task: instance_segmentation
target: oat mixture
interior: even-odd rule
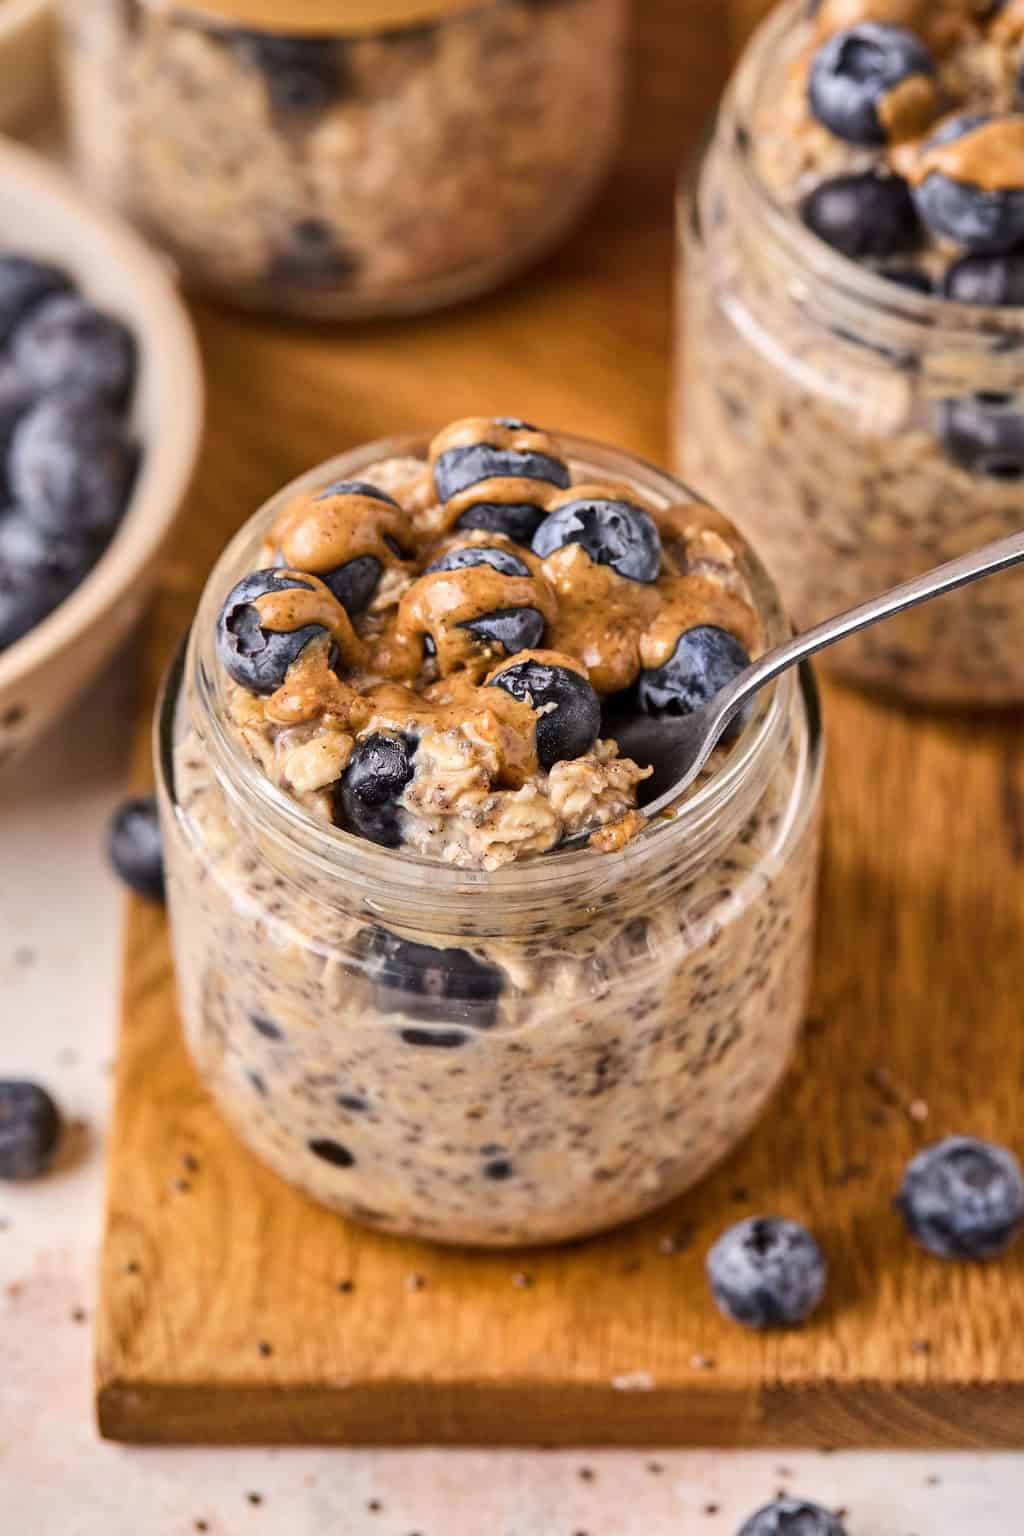
[[[638,484],[600,484],[548,434],[508,419],[458,423],[434,440],[427,459],[393,459],[359,471],[360,478],[296,496],[250,545],[262,566],[256,589],[209,592],[182,679],[165,706],[161,799],[168,891],[184,1028],[199,1071],[237,1133],[266,1164],[317,1200],[369,1224],[438,1241],[512,1245],[581,1236],[644,1213],[687,1188],[747,1130],[783,1073],[807,1000],[818,840],[819,754],[803,697],[784,685],[767,755],[694,841],[681,821],[645,830],[633,807],[645,770],[621,757],[590,707],[591,695],[653,710],[681,680],[686,636],[716,637],[702,661],[757,649],[761,625],[729,523],[702,505],[646,506]],[[256,812],[223,758],[225,742],[303,827],[330,874]],[[540,660],[548,702],[495,687],[492,675],[524,661],[500,636],[528,639],[526,661]],[[354,783],[382,789],[363,798],[340,790],[367,741],[383,735],[398,743],[406,781],[382,751]],[[599,828],[597,848],[539,854],[580,825]],[[263,690],[230,679],[216,658],[225,655]],[[688,687],[713,686],[718,677],[689,667]],[[499,767],[523,783],[481,787]],[[375,681],[381,657],[407,680]],[[598,582],[601,622],[588,622]]]
[[[154,0],[71,0],[64,7],[73,136],[77,163],[94,189],[130,214],[178,259],[186,275],[240,302],[339,315],[426,308],[489,287],[536,257],[571,227],[609,166],[618,130],[623,67],[624,0],[485,0],[469,14],[378,35],[316,36],[259,33],[228,25],[195,7]]]
[[[963,0],[825,0],[812,15],[794,2],[762,33],[729,96],[697,189],[699,231],[690,226],[680,298],[682,327],[677,452],[683,472],[739,520],[774,572],[799,624],[809,625],[931,566],[1021,528],[1024,463],[1024,117],[1021,113],[1024,15],[1018,0],[999,7]],[[865,632],[829,654],[828,664],[849,677],[923,702],[1008,705],[1024,699],[1024,577],[1010,572]],[[781,240],[771,222],[781,210],[790,233]]]

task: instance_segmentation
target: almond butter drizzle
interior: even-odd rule
[[[952,50],[967,36],[978,33],[983,13],[979,0],[825,0],[815,21],[818,38],[825,38],[839,31],[868,21],[902,27],[916,34],[940,57]]]
[[[921,184],[931,173],[940,173],[952,180],[972,185],[988,192],[1017,189],[1024,190],[1024,113],[992,119],[951,142],[926,146],[905,169],[904,174],[913,184]]]
[[[260,615],[261,625],[268,630],[289,633],[310,625],[316,625],[326,630],[335,641],[345,660],[356,665],[362,660],[363,647],[353,628],[347,613],[323,582],[309,573],[283,568],[277,574],[298,579],[304,585],[268,592],[253,600],[252,605]]]
[[[439,670],[445,674],[461,666],[487,669],[491,658],[482,655],[481,639],[464,625],[500,610],[530,608],[540,611],[547,625],[554,623],[557,610],[553,593],[543,577],[506,576],[487,564],[448,571],[441,571],[422,576],[405,594],[399,604],[397,631],[403,637],[431,635],[435,644]]]
[[[408,516],[399,508],[369,495],[349,492],[326,496],[315,493],[298,498],[287,507],[275,524],[267,546],[272,561],[279,551],[289,567],[316,573],[330,571],[358,557],[373,556],[384,566],[401,566],[403,562],[386,540],[386,534],[402,549],[411,542]]]
[[[497,503],[503,505],[528,505],[547,510],[550,497],[558,488],[549,483],[525,477],[494,477],[480,481],[451,497],[445,504],[442,525],[447,531],[453,529],[461,516],[471,508],[483,503]]]
[[[891,144],[918,137],[926,131],[935,119],[938,109],[938,94],[935,81],[929,75],[917,74],[908,77],[882,95],[877,106],[878,117]]]

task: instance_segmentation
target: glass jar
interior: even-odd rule
[[[754,167],[751,124],[808,37],[805,0],[789,0],[756,33],[730,86],[702,161],[680,196],[675,459],[681,471],[738,522],[768,563],[800,627],[810,625],[933,566],[1022,527],[1024,460],[1019,447],[1000,453],[998,444],[1024,440],[1024,309],[974,309],[902,288],[830,249],[772,199]],[[1008,572],[869,630],[826,653],[828,665],[847,678],[917,701],[950,705],[1008,705],[1024,701],[1024,575]]]
[[[235,303],[316,316],[349,318],[428,310],[492,288],[536,259],[569,231],[608,172],[617,139],[624,74],[625,0],[483,0],[468,10],[464,0],[365,0],[353,6],[326,0],[208,0],[203,8],[180,0],[64,0],[67,75],[74,156],[87,184],[126,213],[174,256],[187,280]],[[280,24],[267,31],[237,22],[276,16]]]
[[[425,441],[374,444],[317,469],[274,497],[234,538],[209,579],[186,652],[169,680],[158,717],[156,751],[172,931],[185,1032],[196,1065],[224,1114],[259,1158],[312,1197],[362,1222],[435,1241],[495,1245],[550,1242],[588,1234],[640,1215],[679,1194],[725,1154],[749,1128],[785,1070],[806,1007],[818,845],[821,745],[813,682],[790,674],[764,697],[725,760],[693,796],[668,808],[619,852],[564,851],[483,873],[384,849],[314,820],[264,775],[226,723],[223,674],[215,658],[214,629],[224,593],[254,565],[261,538],[287,501],[390,457],[426,456]],[[635,486],[657,507],[691,498],[676,481],[625,455],[559,435],[575,474]],[[786,630],[775,588],[752,555],[743,564],[770,645]]]

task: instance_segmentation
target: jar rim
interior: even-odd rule
[[[605,853],[587,848],[515,861],[495,870],[465,869],[404,850],[386,849],[316,819],[264,773],[224,718],[215,652],[216,620],[225,594],[252,565],[250,556],[285,502],[337,479],[352,478],[372,464],[395,458],[425,458],[429,437],[418,435],[380,440],[332,458],[290,481],[251,516],[226,546],[207,579],[176,675],[173,662],[156,719],[155,755],[159,776],[173,789],[171,744],[180,692],[191,692],[191,709],[201,711],[201,733],[221,790],[294,858],[299,855],[315,879],[355,881],[368,890],[379,889],[391,900],[421,896],[425,886],[442,905],[481,894],[517,905],[574,885],[592,891],[633,879],[665,861],[684,862],[689,847],[705,848],[714,825],[750,786],[759,796],[783,757],[797,682],[792,671],[764,690],[751,717],[722,764],[697,791],[672,804],[619,850]],[[555,433],[573,469],[634,483],[648,496],[667,505],[697,498],[682,482],[640,458],[572,434]],[[741,559],[757,605],[768,647],[782,642],[791,630],[775,584],[749,543]]]
[[[781,0],[755,29],[742,54],[708,130],[706,146],[721,145],[734,159],[749,210],[759,219],[758,236],[764,232],[778,253],[851,308],[880,314],[917,332],[926,331],[946,342],[976,349],[981,345],[996,347],[1009,336],[1019,339],[1024,310],[1022,306],[995,307],[957,303],[939,293],[923,293],[885,278],[880,272],[837,251],[809,230],[789,207],[778,201],[759,173],[752,153],[754,112],[760,95],[785,49],[792,44],[799,28],[810,21],[805,0]],[[688,198],[699,178],[705,155],[701,155],[684,173],[681,195]]]

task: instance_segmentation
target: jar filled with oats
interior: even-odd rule
[[[547,1243],[589,1233],[641,1215],[684,1191],[745,1134],[784,1073],[804,1014],[811,956],[822,764],[813,681],[788,674],[763,698],[682,802],[658,778],[657,735],[787,630],[774,585],[731,525],[666,475],[613,450],[502,418],[459,422],[433,440],[377,443],[319,468],[281,493],[235,537],[213,572],[158,714],[156,753],[171,921],[184,1029],[196,1066],[226,1117],[258,1158],[313,1198],[361,1222],[430,1240],[487,1245]]]
[[[787,0],[757,31],[726,94],[709,147],[681,196],[675,451],[681,470],[735,515],[772,569],[798,624],[808,626],[930,567],[1020,528],[1024,519],[1024,5],[1018,0]],[[965,706],[1019,705],[1024,699],[1024,575],[1009,573],[899,617],[828,652],[828,666],[849,679],[922,703]]]
[[[131,217],[174,257],[189,282],[235,303],[314,316],[352,318],[428,310],[488,290],[536,259],[570,230],[608,171],[617,141],[624,71],[625,0],[67,0],[63,7],[67,87],[75,161],[87,184]]]

